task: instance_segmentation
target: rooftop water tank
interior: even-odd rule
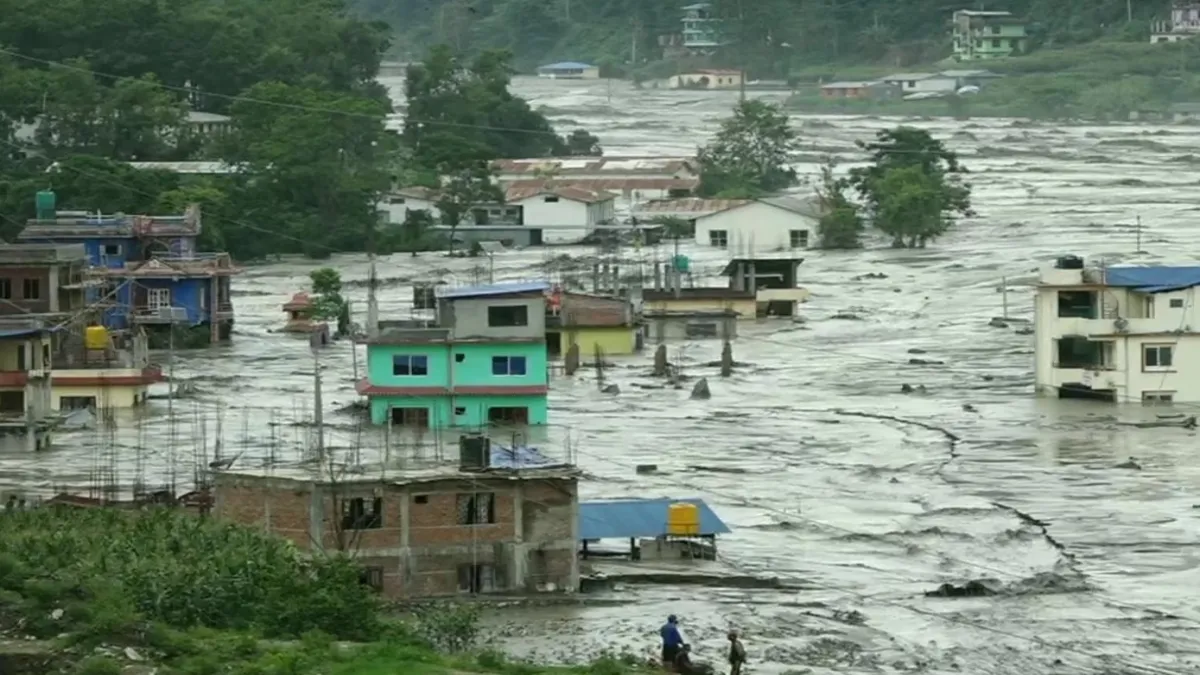
[[[700,532],[700,513],[698,505],[686,502],[668,504],[667,515],[667,534],[673,536],[698,536]]]
[[[36,218],[39,220],[56,220],[56,196],[54,192],[49,190],[45,190],[37,192],[35,200],[36,210]]]
[[[88,350],[106,350],[109,345],[109,338],[107,329],[102,326],[87,326],[85,333],[85,345]]]
[[[486,469],[490,466],[491,451],[489,438],[481,435],[461,436],[459,440],[460,460],[460,471],[480,471]]]
[[[1082,257],[1074,255],[1066,255],[1058,258],[1055,263],[1055,267],[1058,269],[1084,269],[1084,260]]]

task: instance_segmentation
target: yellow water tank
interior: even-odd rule
[[[700,508],[695,504],[684,502],[668,504],[667,519],[667,534],[673,536],[698,536],[700,532]]]
[[[109,344],[109,337],[107,329],[102,326],[88,326],[85,332],[85,345],[88,350],[103,350],[108,348]]]

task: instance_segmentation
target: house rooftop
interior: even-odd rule
[[[963,9],[956,11],[956,14],[967,16],[980,17],[1008,17],[1013,16],[1011,12],[1007,11],[998,11],[976,10]]]
[[[764,272],[772,268],[776,269],[786,267],[794,269],[803,263],[803,258],[788,255],[777,257],[762,256],[748,257],[736,257],[730,260],[721,272],[721,276],[731,276],[737,272],[736,267],[740,264],[753,263],[757,267],[761,267],[760,271]]]
[[[880,81],[877,80],[873,81],[837,81],[820,85],[822,89],[851,89],[866,88],[875,85],[884,84]]]
[[[543,281],[519,281],[515,282],[505,282],[476,286],[440,286],[435,289],[437,297],[447,299],[461,299],[481,297],[492,297],[512,295],[519,295],[542,294],[551,289],[549,282]]]
[[[543,179],[522,179],[504,182],[511,188],[521,187],[566,186],[578,187],[598,191],[607,191],[626,192],[638,190],[679,190],[692,191],[700,185],[699,177],[679,178],[667,178],[648,176],[631,178],[557,178],[549,180]]]
[[[543,176],[547,179],[557,179],[574,174],[645,174],[657,176],[673,175],[681,171],[693,171],[694,157],[613,157],[602,157],[527,158],[494,160],[492,167],[501,174],[527,174],[533,177]]]
[[[686,287],[679,289],[678,299],[683,300],[712,299],[753,299],[757,296],[754,291],[746,291],[723,287]],[[667,301],[677,299],[675,290],[643,290],[643,301]]]
[[[934,78],[940,76],[936,73],[923,72],[925,73],[893,73],[880,79],[885,82],[900,81],[916,81]]]
[[[948,70],[942,71],[938,74],[945,77],[963,78],[966,77],[976,77],[999,78],[1003,77],[1003,75],[987,70],[975,69],[967,69],[965,70]]]
[[[1143,293],[1155,293],[1175,291],[1200,286],[1200,266],[1114,266],[1105,268],[1104,273],[1105,285],[1128,288]]]
[[[817,196],[805,197],[785,196],[762,198],[760,202],[804,216],[818,219],[823,215],[823,211],[820,200]]]
[[[555,63],[544,65],[539,67],[538,70],[576,70],[593,68],[595,66],[586,63],[569,61]]]
[[[567,185],[516,186],[512,185],[505,191],[505,202],[510,203],[520,201],[542,195],[550,195],[577,202],[589,204],[610,201],[615,199],[617,195],[601,190],[594,190],[583,186]]]
[[[678,499],[657,498],[649,499],[605,500],[579,503],[579,539],[584,540],[654,538],[668,535],[668,512],[670,505],[680,503],[692,504],[698,508],[700,520],[698,536],[711,536],[731,533],[730,529],[702,499]]]
[[[186,117],[188,123],[196,124],[207,123],[220,123],[231,122],[232,118],[226,115],[214,113],[198,111],[189,111]]]
[[[98,238],[128,238],[148,236],[198,236],[201,231],[201,219],[199,205],[191,205],[183,215],[175,216],[134,215],[120,214],[106,215],[98,213],[74,212],[59,210],[53,220],[29,219],[25,228],[18,236],[18,240],[35,241],[50,239],[78,238],[87,239]]]
[[[47,243],[17,244],[0,243],[0,266],[17,265],[47,265],[83,261],[87,260],[85,244],[61,244]]]
[[[5,317],[0,319],[0,339],[7,339],[32,337],[62,330],[58,327],[50,326],[38,319]]]
[[[734,199],[678,198],[674,199],[653,200],[637,207],[636,210],[639,217],[648,217],[678,215],[686,217],[699,217],[723,211],[753,202],[752,200]]]

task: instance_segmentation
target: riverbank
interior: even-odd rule
[[[624,675],[640,672],[638,660],[606,655],[587,665],[568,667],[519,662],[485,647],[480,634],[477,606],[445,604],[423,606],[404,618],[391,617],[377,597],[359,581],[358,568],[348,557],[336,554],[309,558],[285,541],[174,510],[121,511],[41,508],[0,512],[0,632],[0,672],[10,675],[171,673],[181,675],[300,673],[442,675],[481,673],[489,675]]]

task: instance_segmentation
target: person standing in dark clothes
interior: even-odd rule
[[[728,659],[730,666],[730,675],[741,675],[742,668],[746,660],[746,652],[737,632],[738,631],[732,630],[727,634],[730,644]]]
[[[670,668],[675,664],[675,660],[678,653],[683,642],[678,626],[678,621],[676,615],[670,615],[667,620],[660,630],[660,634],[662,639],[662,663],[665,668]]]

